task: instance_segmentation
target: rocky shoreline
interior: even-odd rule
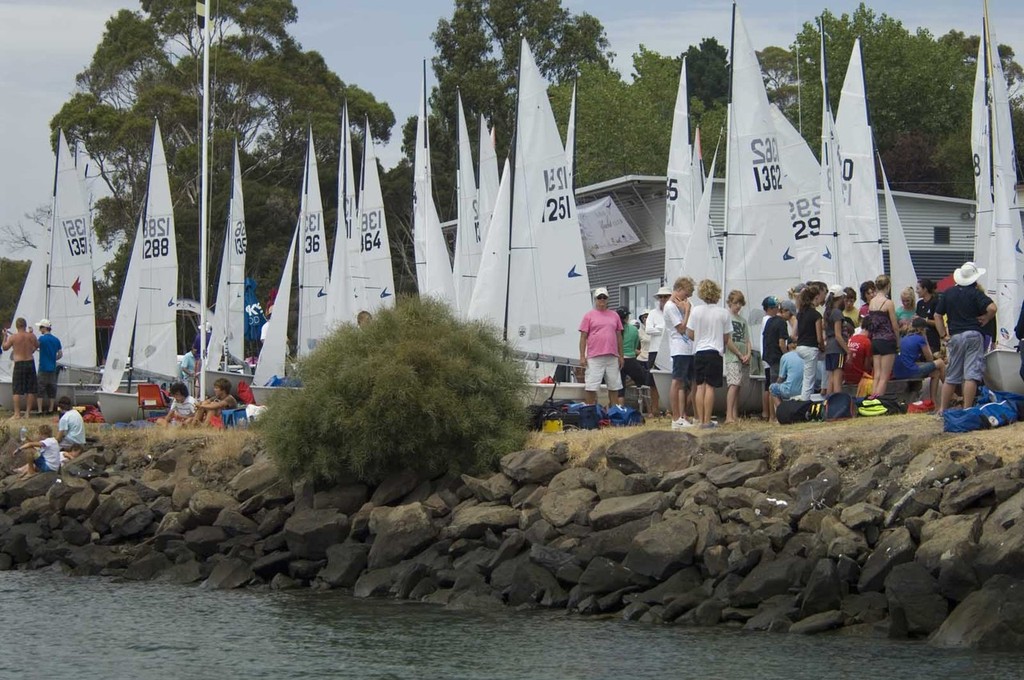
[[[548,608],[657,624],[734,627],[757,631],[927,638],[935,645],[1010,650],[1024,641],[1024,462],[964,449],[948,456],[903,433],[866,448],[834,447],[820,452],[776,432],[714,433],[703,436],[652,430],[613,443],[571,463],[566,443],[505,455],[499,472],[484,478],[446,476],[432,481],[398,473],[374,488],[354,482],[323,488],[284,481],[255,439],[238,457],[208,463],[200,442],[159,442],[143,455],[110,447],[87,452],[60,472],[0,480],[0,570],[61,566],[69,574],[202,584],[209,589],[246,587],[346,589],[356,597],[402,598],[459,608]]]

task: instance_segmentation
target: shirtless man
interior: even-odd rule
[[[24,318],[17,318],[15,324],[17,332],[12,335],[9,329],[4,329],[2,334],[3,340],[2,347],[3,351],[12,350],[13,370],[12,385],[14,412],[14,418],[22,418],[21,403],[22,394],[26,396],[26,409],[23,414],[26,418],[33,409],[37,387],[36,371],[33,355],[38,348],[39,342]]]

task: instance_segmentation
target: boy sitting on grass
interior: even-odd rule
[[[185,425],[192,421],[196,414],[197,408],[196,400],[189,395],[187,386],[181,382],[174,382],[168,390],[173,400],[166,416],[156,420],[157,425],[163,427],[170,425]]]
[[[58,471],[63,461],[63,456],[57,441],[53,436],[52,426],[48,424],[40,424],[37,430],[40,439],[36,441],[26,441],[15,449],[14,455],[29,453],[22,458],[26,464],[16,471],[26,477],[31,476],[39,472]]]
[[[219,378],[214,383],[214,396],[199,403],[196,407],[196,414],[191,424],[197,426],[207,424],[216,427],[223,427],[223,421],[221,415],[222,409],[233,409],[237,407],[237,400],[230,394],[231,384],[227,378]]]

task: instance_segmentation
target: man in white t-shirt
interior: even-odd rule
[[[716,426],[711,421],[715,389],[722,386],[724,373],[723,356],[732,328],[729,311],[717,304],[721,298],[721,287],[709,278],[701,281],[698,287],[698,295],[705,305],[694,307],[687,331],[694,343],[694,380],[696,384],[695,405],[696,414],[702,428],[708,428]]]
[[[645,324],[645,330],[650,339],[647,366],[649,371],[654,369],[658,352],[661,350],[665,326],[664,309],[671,296],[672,292],[668,287],[662,286],[655,295],[657,303],[654,308],[650,309]]]
[[[58,427],[58,440],[61,450],[65,452],[68,458],[76,458],[83,450],[86,442],[84,422],[80,413],[73,408],[69,397],[63,396],[57,401],[57,406],[60,416]]]
[[[694,286],[692,279],[680,276],[674,283],[672,296],[664,308],[665,324],[668,333],[669,349],[672,360],[672,379],[669,398],[672,416],[672,429],[680,429],[693,426],[691,421],[686,418],[686,406],[693,379],[693,344],[687,333],[688,323],[692,308],[689,299],[693,292]]]

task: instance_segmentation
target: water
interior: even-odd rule
[[[519,679],[738,678],[900,680],[966,677],[976,680],[1020,677],[1024,656],[943,651],[915,643],[833,636],[809,637],[633,624],[548,613],[518,613],[500,609],[485,613],[452,612],[422,604],[354,600],[338,593],[299,591],[280,593],[246,591],[216,592],[174,585],[123,583],[100,578],[71,578],[53,571],[0,573],[0,678],[73,677],[79,680],[98,679],[355,678],[373,680],[444,678],[474,680]]]

